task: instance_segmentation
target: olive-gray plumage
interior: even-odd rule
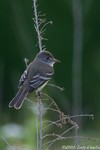
[[[41,51],[43,52],[39,52],[36,56],[34,60],[29,64],[24,72],[21,77],[19,81],[19,85],[18,86],[19,90],[18,92],[9,104],[9,107],[13,107],[17,109],[20,109],[23,103],[25,98],[28,94],[29,93],[30,93],[35,90],[36,91],[40,91],[46,84],[51,78],[53,76],[54,72],[53,66],[55,62],[59,62],[58,60],[54,58],[54,57],[50,52],[46,51]]]

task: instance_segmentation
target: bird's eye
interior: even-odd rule
[[[50,60],[49,59],[49,57],[46,57],[46,61]]]

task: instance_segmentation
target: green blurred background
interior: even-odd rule
[[[100,116],[99,118],[100,110],[100,0],[38,0],[38,10],[45,14],[46,14],[47,21],[53,21],[53,25],[48,25],[46,28],[45,37],[48,38],[48,41],[44,41],[43,43],[49,51],[53,53],[55,57],[61,60],[61,64],[57,64],[55,67],[55,74],[51,82],[55,84],[65,88],[65,92],[60,92],[57,88],[48,87],[44,89],[51,97],[53,97],[60,108],[65,114],[73,115],[82,114],[94,114],[95,118],[94,120],[87,118],[83,117],[75,120],[80,124],[81,132],[86,135],[90,135],[93,137],[100,137]],[[8,106],[9,103],[17,91],[17,85],[21,74],[25,68],[25,65],[23,60],[25,57],[32,61],[39,49],[37,45],[37,36],[36,32],[34,28],[34,23],[32,19],[34,16],[32,8],[33,4],[32,0],[0,0],[0,53],[1,51],[0,58],[0,124],[1,128],[0,132],[3,136],[2,127],[8,124],[14,123],[22,125],[30,128],[30,126],[34,128],[34,121],[32,122],[33,117],[31,112],[26,108],[27,104],[20,110],[9,109]],[[52,117],[51,115],[46,115],[46,118]],[[56,115],[53,114],[53,119],[56,119]],[[30,142],[29,138],[27,138],[26,143]],[[31,129],[31,135],[35,131]],[[1,139],[1,146],[3,142]]]

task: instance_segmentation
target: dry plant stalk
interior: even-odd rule
[[[99,139],[95,138],[86,137],[78,136],[78,131],[79,127],[76,122],[75,122],[70,118],[83,117],[89,117],[93,119],[93,114],[89,115],[91,114],[87,115],[89,114],[84,114],[72,116],[66,115],[62,112],[56,103],[48,94],[44,93],[42,93],[42,96],[44,100],[45,100],[45,99],[49,101],[50,104],[45,108],[42,110],[53,111],[53,113],[58,113],[58,120],[54,121],[49,120],[42,122],[44,123],[48,123],[43,129],[43,134],[44,134],[42,138],[44,141],[45,139],[45,138],[49,137],[53,137],[51,138],[53,139],[45,143],[43,141],[43,146],[47,146],[46,149],[46,150],[50,149],[50,148],[55,142],[63,140],[71,139],[75,139],[76,140],[76,144],[78,139],[83,139],[100,141]],[[62,129],[64,124],[65,126],[66,124],[66,130],[61,133],[62,134],[52,133],[46,133],[45,135],[45,130],[48,128],[53,126],[54,125],[59,128]],[[75,135],[73,136],[68,137],[67,134],[69,132],[74,129],[75,131]],[[67,130],[68,123],[71,126],[71,128],[70,126]]]

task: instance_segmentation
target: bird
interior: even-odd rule
[[[19,80],[18,89],[19,89],[17,93],[14,98],[10,101],[9,106],[10,108],[13,107],[16,109],[20,109],[22,106],[24,101],[28,94],[33,92],[34,90],[37,94],[37,92],[40,92],[52,77],[54,73],[54,69],[53,67],[56,62],[61,62],[57,59],[55,59],[52,53],[46,50],[42,50],[44,51],[38,53],[33,61],[28,65],[27,66],[25,70],[21,76]]]

